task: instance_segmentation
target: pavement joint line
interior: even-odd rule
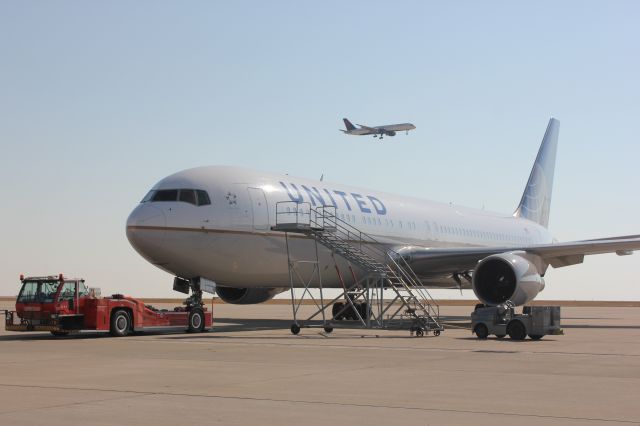
[[[148,343],[148,342],[159,343],[182,344],[186,343],[195,344],[216,344],[239,345],[281,346],[305,348],[357,349],[378,350],[403,351],[424,351],[455,352],[466,352],[471,353],[480,351],[476,348],[472,349],[440,348],[408,347],[394,347],[365,345],[361,346],[357,345],[352,346],[348,345],[334,345],[322,344],[318,345],[287,343],[263,342],[203,341],[185,338],[179,341],[175,341],[164,339],[155,339],[151,340],[141,339],[129,339],[129,341]],[[511,350],[505,349],[501,351],[508,354],[530,354],[584,356],[604,356],[627,357],[640,357],[640,354],[604,353],[592,352],[569,352],[547,351],[531,351]],[[539,342],[505,342],[500,344],[514,345],[531,344],[539,344]]]
[[[612,419],[568,416],[559,416],[535,414],[500,412],[438,408],[402,406],[349,403],[288,399],[231,396],[206,394],[198,394],[174,392],[143,391],[111,389],[54,386],[5,384],[0,383],[1,387],[25,388],[48,389],[75,391],[114,392],[137,395],[141,397],[150,396],[174,396],[201,398],[236,400],[263,402],[276,402],[297,404],[316,405],[337,406],[380,409],[378,408],[414,411],[474,414],[495,415],[500,416],[533,418],[598,422],[630,424],[640,424],[640,420],[636,421],[619,419]],[[63,406],[79,405],[84,402],[76,402],[76,403],[60,405]]]
[[[81,405],[96,403],[100,402],[113,401],[117,400],[130,398],[132,396],[122,396],[120,395],[116,397],[96,399],[94,400],[78,401],[67,403],[57,404],[45,406],[32,407],[28,407],[23,409],[12,410],[6,411],[0,411],[0,416],[28,411],[30,412],[32,411],[43,410]],[[143,397],[151,393],[142,394],[134,395],[135,398]],[[0,386],[12,386],[10,385],[6,385],[0,384]]]
[[[278,382],[286,380],[305,378],[316,376],[323,376],[327,373],[323,371],[315,371],[301,374],[295,374],[287,376],[276,377],[272,378],[267,378],[260,380],[249,380],[242,383],[244,386],[249,385],[260,383]],[[370,370],[376,368],[385,368],[377,365],[367,365],[357,368],[351,368],[339,369],[331,370],[337,375],[344,373],[349,373],[358,372],[364,370]]]

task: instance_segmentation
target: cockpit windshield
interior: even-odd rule
[[[46,302],[53,302],[61,282],[56,280],[54,281],[26,281],[24,282],[17,301],[21,303]]]
[[[197,206],[210,205],[211,201],[207,192],[203,190],[193,189],[163,189],[159,190],[152,190],[142,199],[141,203],[152,202],[177,202],[175,201],[183,202]]]

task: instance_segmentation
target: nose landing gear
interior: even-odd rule
[[[205,311],[203,299],[203,289],[211,294],[215,293],[215,283],[198,277],[187,280],[179,277],[175,277],[174,282],[173,289],[180,292],[187,294],[191,291],[191,295],[184,300],[183,305],[185,305],[184,310],[189,312],[188,321],[188,332],[193,333],[203,332],[206,326],[205,315]]]

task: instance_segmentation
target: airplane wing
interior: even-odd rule
[[[430,248],[411,246],[406,246],[395,250],[404,257],[419,276],[438,278],[457,273],[472,271],[480,260],[490,255],[511,252],[522,252],[538,256],[543,261],[544,269],[539,273],[543,275],[549,265],[557,268],[582,263],[585,255],[608,253],[616,253],[620,255],[626,255],[635,250],[640,250],[640,235],[623,236],[563,243],[557,243],[527,246],[479,247],[447,248]]]
[[[380,129],[375,128],[366,126],[361,124],[356,124],[359,126],[363,129],[367,130],[371,132],[379,132]]]

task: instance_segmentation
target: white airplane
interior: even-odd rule
[[[556,268],[582,263],[585,255],[614,252],[622,256],[640,248],[640,235],[634,235],[561,243],[557,242],[547,229],[552,192],[559,122],[551,118],[521,200],[513,214],[501,214],[337,184],[236,167],[216,166],[188,169],[166,177],[156,184],[128,217],[126,232],[130,243],[145,259],[168,273],[187,280],[207,279],[216,282],[218,296],[226,302],[238,304],[260,303],[289,288],[288,264],[284,233],[270,230],[276,223],[276,203],[283,201],[305,203],[311,206],[335,206],[338,218],[376,238],[384,249],[392,249],[404,256],[426,287],[472,288],[479,300],[488,305],[497,305],[509,300],[519,306],[530,301],[544,288],[544,275],[550,265]],[[293,251],[301,257],[315,255],[315,241],[301,234],[288,238]],[[333,268],[322,268],[322,287],[340,287],[340,282]],[[330,249],[319,252],[321,264],[333,265]],[[348,266],[346,260],[336,257],[339,268]]]
[[[358,124],[359,128],[353,125],[347,118],[343,118],[346,130],[340,129],[339,130],[346,134],[353,135],[373,135],[374,138],[379,136],[382,140],[384,135],[395,136],[398,131],[405,131],[408,135],[408,131],[416,128],[412,123],[405,123],[371,127]]]

